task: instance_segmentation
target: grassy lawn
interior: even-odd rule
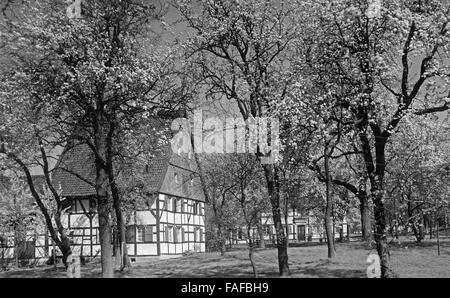
[[[223,257],[215,253],[205,253],[164,260],[155,260],[133,263],[133,268],[126,272],[116,272],[116,277],[191,277],[252,277],[252,270],[248,258],[247,249],[238,249],[226,253]],[[331,261],[327,259],[327,249],[326,245],[295,247],[289,248],[289,260],[292,277],[312,278],[329,277],[366,278],[366,258],[371,252],[376,253],[367,243],[353,242],[336,245],[337,257]],[[441,255],[437,256],[437,246],[435,240],[426,240],[420,244],[416,244],[410,239],[401,239],[401,244],[391,244],[391,268],[401,277],[450,277],[450,236],[446,236],[441,241]],[[43,266],[37,268],[14,270],[0,272],[0,278],[41,277],[66,277],[63,268],[56,270],[52,267]],[[255,260],[261,277],[277,277],[277,258],[275,249],[257,250]],[[82,277],[100,277],[100,265],[97,259],[82,267]]]

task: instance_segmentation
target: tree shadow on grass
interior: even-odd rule
[[[353,265],[347,268],[348,264],[342,263],[336,260],[325,259],[321,259],[314,266],[311,262],[300,264],[295,269],[295,274],[302,276],[306,275],[307,277],[318,278],[366,278],[366,271],[363,266],[361,269],[356,269]]]
[[[169,268],[152,268],[151,270],[139,271],[134,271],[130,274],[124,273],[126,274],[120,273],[117,277],[130,277],[143,278],[147,277],[158,278],[249,278],[253,277],[251,270],[247,268],[227,266],[222,266],[219,265],[215,266],[206,266],[195,268],[194,270],[190,270],[183,266],[172,266]]]
[[[394,241],[389,241],[389,247],[392,249],[403,249],[407,248],[424,249],[428,249],[432,247],[437,247],[437,243],[435,238],[431,240],[427,238],[420,242],[410,239],[403,239],[398,242]],[[359,242],[354,242],[343,244],[348,245],[351,249],[362,250],[370,250],[375,249],[375,244],[368,242],[361,241]],[[450,238],[444,236],[440,241],[441,248],[446,248],[450,247]]]
[[[437,243],[434,238],[432,242],[428,239],[425,239],[427,240],[421,242],[411,241],[406,241],[398,243],[394,243],[390,244],[390,247],[400,249],[408,248],[421,249],[428,249],[434,246],[437,250]],[[440,240],[440,247],[442,248],[446,248],[450,247],[450,239],[446,239]]]
[[[65,276],[65,269],[63,268],[57,268],[56,271],[54,267],[45,268],[40,267],[42,268],[36,267],[38,268],[26,269],[15,270],[7,271],[3,271],[1,275],[2,278],[52,278],[63,277]]]
[[[351,269],[329,268],[325,268],[318,266],[312,267],[307,267],[296,270],[295,274],[306,275],[316,278],[366,278],[365,272],[361,270]]]
[[[362,241],[358,242],[353,242],[344,244],[342,245],[346,245],[352,249],[361,250],[371,250],[375,248],[375,245],[374,245],[369,242]]]
[[[307,241],[303,242],[293,242],[289,243],[289,248],[308,247],[325,246],[326,244],[326,242],[313,241],[310,242]],[[277,244],[267,243],[265,249],[273,249],[277,248]],[[263,248],[262,250],[264,250]]]

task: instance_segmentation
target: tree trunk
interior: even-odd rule
[[[61,212],[62,214],[61,206],[59,206],[57,211],[55,214],[54,218],[57,228],[58,232],[60,235],[60,241],[57,242],[58,247],[61,251],[62,255],[62,261],[66,268],[68,267],[67,260],[68,256],[72,254],[72,251],[70,245],[70,240],[66,232],[67,231],[62,224],[61,219]]]
[[[110,210],[110,205],[107,198],[99,196],[98,199],[99,232],[100,239],[101,257],[102,273],[102,277],[106,278],[110,278],[114,277],[114,268],[112,256],[113,252],[112,250],[111,239]]]
[[[254,278],[258,278],[259,277],[258,273],[254,259],[254,255],[253,242],[249,247],[249,257],[251,264],[253,272]]]
[[[412,228],[417,243],[421,243],[422,238],[422,234],[415,224],[413,216],[414,216],[412,209],[412,205],[411,201],[408,201],[407,205],[408,215],[409,218],[408,221]],[[419,228],[420,230],[420,227]]]
[[[249,225],[247,225],[247,233],[249,249],[249,260],[250,260],[253,272],[254,278],[258,278],[259,277],[258,273],[254,259],[254,246],[253,242],[251,238],[250,232],[251,226]]]
[[[132,266],[128,255],[126,241],[126,231],[125,222],[122,210],[121,195],[120,197],[119,189],[116,182],[113,164],[113,138],[115,130],[115,125],[114,121],[111,121],[110,128],[107,135],[106,150],[106,162],[108,174],[108,180],[111,190],[116,219],[117,227],[117,250],[116,259],[119,259],[119,266],[121,271]]]
[[[120,263],[120,270],[122,271],[127,268],[131,267],[131,263],[128,255],[126,243],[126,230],[125,223],[122,210],[120,196],[117,185],[115,182],[114,178],[112,166],[109,166],[109,181],[112,195],[113,199],[113,203],[117,224],[117,256],[120,260],[119,265]]]
[[[419,234],[420,240],[424,239],[425,234],[424,231],[424,227],[423,218],[421,217],[418,224],[419,224]]]
[[[429,235],[430,239],[433,239],[433,226],[432,217],[430,214],[429,219]]]
[[[435,216],[436,220],[436,232],[437,244],[438,254],[440,257],[440,245],[439,230],[439,221],[437,217],[437,215]]]
[[[350,225],[348,221],[346,226],[347,228],[347,242],[350,242]]]
[[[72,251],[70,245],[70,240],[65,233],[62,235],[61,236],[61,244],[59,248],[60,248],[62,255],[62,261],[65,267],[67,268],[67,259],[72,253]]]
[[[375,232],[374,236],[376,244],[378,254],[380,258],[381,272],[381,277],[385,278],[389,277],[389,255],[387,239],[386,230],[386,224],[385,209],[383,201],[383,190],[381,186],[382,180],[378,182],[379,184],[372,188],[372,192],[374,196],[374,205],[375,227]]]
[[[219,239],[219,247],[221,255],[222,256],[224,256],[226,251],[226,244],[224,235],[223,230],[222,224],[219,223],[218,226],[218,231],[217,235]]]
[[[263,228],[261,221],[261,218],[258,218],[257,223],[257,228],[259,236],[259,248],[264,249],[265,247],[264,231]]]
[[[398,223],[397,208],[396,203],[396,199],[395,195],[393,199],[393,203],[394,221],[394,236],[397,241],[399,237],[398,230]]]
[[[327,240],[328,254],[328,258],[334,258],[335,256],[334,234],[333,231],[333,213],[332,215],[333,207],[333,200],[331,192],[331,182],[329,168],[329,154],[327,146],[325,148],[325,153],[324,157],[325,161],[326,188],[326,202],[325,221],[325,225]]]
[[[422,218],[423,227],[423,231],[424,235],[423,239],[425,239],[425,234],[427,234],[429,230],[428,219],[426,214],[424,214]]]
[[[114,277],[113,253],[111,243],[112,239],[111,234],[111,222],[110,218],[111,212],[111,206],[108,194],[108,188],[109,184],[108,177],[107,154],[107,135],[109,131],[105,116],[101,112],[97,112],[96,118],[94,122],[94,139],[96,152],[95,153],[96,177],[95,185],[97,197],[98,217],[101,254],[102,272],[102,277],[106,278],[110,278]]]
[[[289,240],[290,235],[289,231],[288,216],[288,208],[287,197],[285,200],[285,211],[284,215],[286,235],[286,246],[289,247],[289,246],[290,238]]]
[[[386,278],[390,277],[389,262],[389,252],[387,239],[386,222],[386,217],[384,201],[384,177],[386,165],[385,149],[387,137],[383,136],[375,129],[375,162],[373,159],[370,142],[365,133],[364,129],[360,128],[360,139],[362,144],[364,161],[370,182],[371,188],[370,190],[374,206],[374,217],[375,221],[374,234],[374,238],[377,250],[380,260],[381,277]]]
[[[326,238],[328,250],[328,258],[334,258],[335,256],[334,238],[333,231],[333,222],[332,215],[330,209],[332,209],[328,207],[326,209],[325,221],[326,237]],[[329,204],[327,201],[327,206]]]
[[[56,246],[54,241],[52,241],[52,246],[53,248],[52,253],[52,257],[53,261],[54,269],[57,270],[57,261],[56,250]]]
[[[19,236],[17,231],[17,227],[14,227],[14,252],[15,264],[15,268],[18,269],[19,267],[19,251],[20,243]]]
[[[112,247],[115,264],[115,269],[119,269],[120,271],[121,263],[121,258],[119,249],[118,232],[117,226],[113,226],[115,225],[113,223],[112,232]]]
[[[398,241],[399,237],[399,229],[398,231],[399,224],[398,213],[395,202],[396,202],[394,197],[394,221],[395,219],[394,225],[395,233],[395,237]]]
[[[279,274],[282,276],[286,276],[290,274],[288,262],[287,241],[281,219],[282,217],[280,205],[280,194],[278,176],[277,169],[273,165],[267,164],[263,164],[263,167],[267,183],[267,187],[270,200],[272,207],[272,212],[276,235],[276,240],[278,255]]]
[[[371,223],[370,208],[368,198],[366,194],[364,194],[359,196],[360,206],[361,221],[361,225],[362,237],[363,241],[370,241],[372,235],[371,227]]]

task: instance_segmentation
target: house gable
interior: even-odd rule
[[[87,144],[79,143],[65,149],[60,158],[53,171],[52,180],[54,186],[61,190],[61,195],[64,197],[82,197],[96,195],[95,184],[95,165],[94,154]]]

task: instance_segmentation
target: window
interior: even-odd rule
[[[175,229],[174,227],[174,242],[176,243],[180,243],[185,241],[185,237],[184,228],[180,227],[176,227]]]
[[[173,242],[174,240],[173,227],[171,226],[166,226],[166,234],[165,232],[166,237],[166,241],[169,242]]]
[[[193,208],[194,208],[193,213],[194,211],[194,215],[203,215],[202,207],[200,203],[199,202],[195,202],[197,203],[194,203]]]
[[[90,210],[96,210],[97,208],[97,201],[94,199],[90,199],[89,202],[89,206]]]
[[[181,199],[176,199],[175,213],[176,212],[183,212],[182,208],[183,204],[183,200]]]
[[[176,212],[178,211],[177,208],[178,203],[177,205],[177,203],[178,199],[174,198],[172,200],[173,207],[172,205],[172,211]]]
[[[137,227],[136,242],[144,242],[144,234],[145,230],[143,226],[139,226]]]
[[[166,197],[165,202],[165,209],[166,211],[170,211],[170,205],[171,199],[168,197]]]
[[[186,212],[186,208],[187,202],[186,202],[183,200],[181,200],[181,211],[182,213]]]
[[[127,226],[126,229],[126,242],[129,243],[134,243],[135,241],[135,226]]]
[[[153,242],[153,227],[151,226],[145,226],[144,229],[144,242]]]
[[[99,239],[99,230],[100,229],[96,228],[92,230],[93,233],[92,238],[93,244],[100,244]]]
[[[195,228],[194,237],[194,242],[203,242],[203,230],[200,228]]]
[[[178,183],[178,174],[176,173],[174,173],[174,180],[177,185]]]
[[[154,232],[154,227],[152,226],[146,225],[148,226],[131,226],[127,227],[127,243],[131,243],[135,242],[134,237],[136,237],[136,242],[138,243],[142,243],[155,242],[154,235],[153,230]]]
[[[177,243],[179,242],[179,230],[178,228],[174,228],[173,233],[173,240],[176,244]]]

